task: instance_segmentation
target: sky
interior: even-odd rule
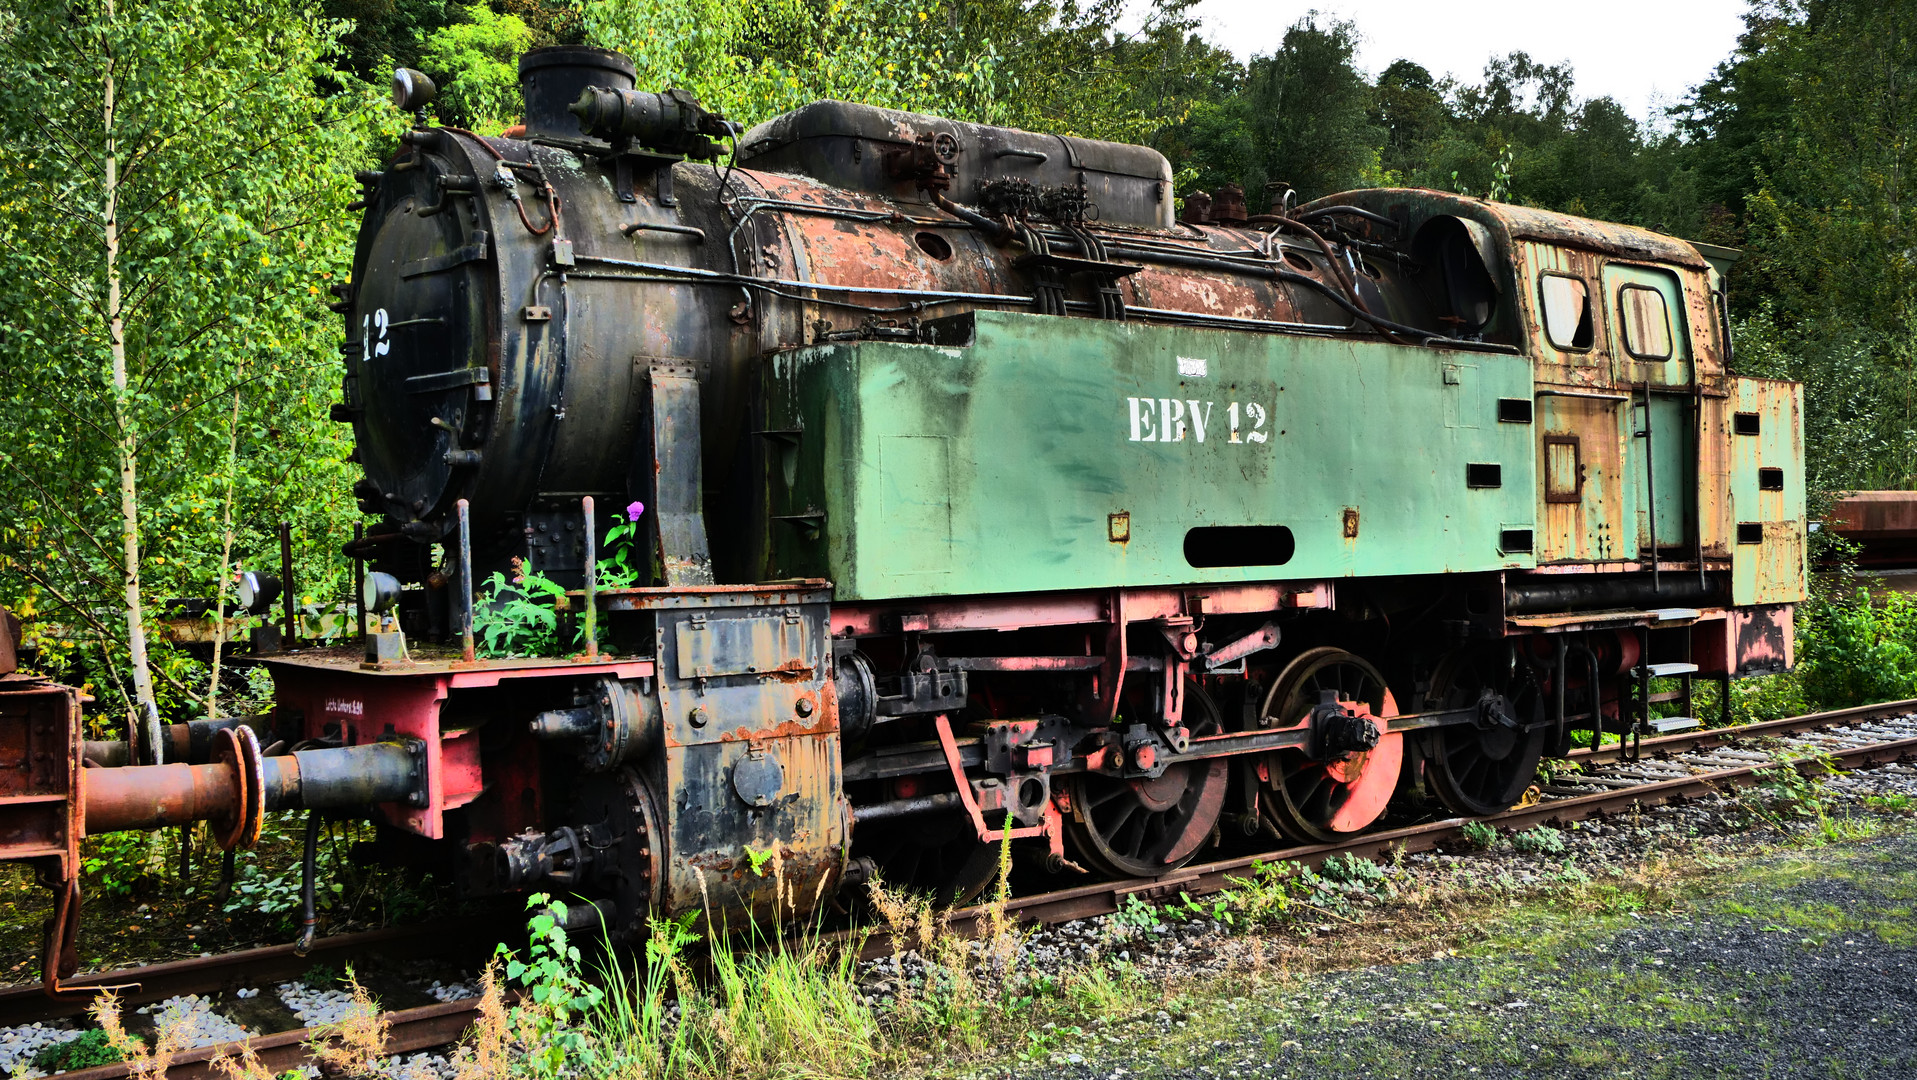
[[[1558,0],[1204,0],[1195,7],[1207,39],[1243,58],[1276,50],[1288,26],[1312,9],[1354,21],[1363,37],[1357,56],[1358,65],[1373,76],[1397,58],[1410,58],[1434,73],[1476,82],[1490,57],[1523,50],[1539,63],[1572,63],[1578,97],[1614,96],[1634,118],[1645,119],[1655,107],[1676,103],[1731,53],[1741,29],[1746,0],[1612,0],[1595,8]]]

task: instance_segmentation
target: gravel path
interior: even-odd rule
[[[1622,928],[1593,931],[1575,943],[1483,959],[1452,958],[1275,981],[1264,990],[1107,1023],[1051,1040],[1048,1064],[1010,1069],[1015,1077],[1127,1080],[1134,1078],[1433,1078],[1533,1080],[1552,1077],[1910,1078],[1917,1070],[1917,924],[1909,917],[1917,894],[1917,836],[1903,832],[1868,841],[1771,855],[1739,869],[1747,883],[1682,915],[1626,916]]]

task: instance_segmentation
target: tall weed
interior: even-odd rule
[[[1874,604],[1867,590],[1858,590],[1851,597],[1812,601],[1799,608],[1798,642],[1799,676],[1805,698],[1826,709],[1917,697],[1917,599],[1902,593],[1888,593]]]

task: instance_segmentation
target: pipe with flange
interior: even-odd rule
[[[217,763],[198,765],[177,764],[81,770],[85,835],[166,827],[206,820],[228,826],[222,847],[247,846],[258,836],[258,817],[267,811],[344,809],[409,799],[424,786],[414,751],[400,742],[386,742],[304,751],[273,757],[261,757],[250,729],[236,728],[237,753],[225,753]]]
[[[218,731],[240,726],[252,728],[257,735],[270,731],[272,716],[262,715],[213,720],[200,720],[164,726],[161,730],[164,761],[185,764],[204,764],[212,762]],[[123,740],[85,740],[83,747],[83,760],[91,766],[120,767],[132,764],[129,744]]]

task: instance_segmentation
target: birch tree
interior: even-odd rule
[[[0,15],[0,366],[0,597],[32,613],[44,664],[84,675],[132,720],[202,701],[191,661],[152,638],[153,597],[213,595],[218,581],[226,481],[236,470],[240,549],[266,550],[264,534],[284,516],[333,546],[352,520],[343,431],[325,419],[337,395],[339,322],[325,307],[350,262],[352,170],[366,165],[379,125],[401,122],[366,88],[326,63],[341,27],[283,0],[29,0]],[[247,408],[234,419],[225,408],[242,388]]]

